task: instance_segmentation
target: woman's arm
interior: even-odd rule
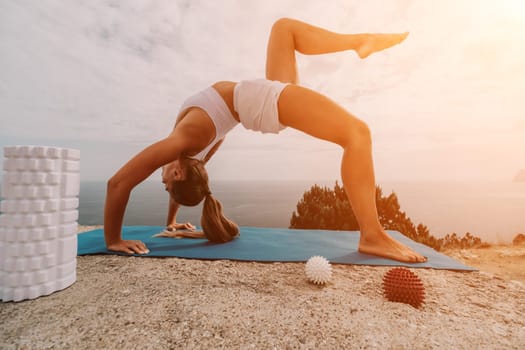
[[[104,215],[104,232],[106,245],[109,250],[142,254],[148,252],[147,248],[141,241],[126,241],[122,239],[121,232],[124,215],[127,203],[132,189],[147,178],[157,169],[163,165],[178,159],[181,154],[188,144],[183,138],[171,136],[148,147],[135,156],[127,163],[108,181]]]
[[[166,224],[168,231],[181,229],[190,230],[194,230],[195,226],[190,223],[191,222],[181,223],[177,223],[176,217],[178,210],[180,206],[177,202],[176,203],[170,195],[168,209],[167,223]]]

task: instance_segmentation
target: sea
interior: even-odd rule
[[[401,208],[416,225],[422,223],[428,227],[433,236],[442,237],[451,232],[462,236],[467,232],[493,243],[509,243],[517,233],[525,233],[525,182],[480,182],[476,183],[399,181],[378,183],[386,196],[393,192],[397,195]],[[303,195],[313,184],[333,188],[335,181],[301,181],[218,181],[210,183],[214,195],[222,202],[225,215],[241,226],[270,227],[288,227],[292,214]],[[128,203],[124,225],[166,225],[168,195],[160,182],[146,181],[135,188]],[[79,225],[99,225],[103,223],[103,214],[106,186],[104,181],[98,182],[81,182],[79,198]],[[191,222],[199,226],[202,204],[195,207],[181,207],[177,217],[179,222]]]
[[[479,182],[475,183],[447,182],[378,182],[385,195],[393,192],[397,195],[401,208],[416,225],[422,223],[428,227],[433,236],[442,237],[451,232],[462,236],[467,232],[493,243],[509,243],[517,233],[525,233],[525,182]],[[333,188],[335,182],[295,181],[220,181],[210,184],[214,195],[222,202],[225,215],[241,226],[270,227],[288,227],[292,214],[303,195],[313,184]],[[164,225],[166,221],[168,196],[161,183],[150,181],[139,185],[132,193],[127,209],[124,225]],[[79,198],[79,224],[96,225],[103,223],[103,212],[106,182],[82,182]],[[202,206],[181,208],[177,217],[179,222],[190,222],[199,225]]]

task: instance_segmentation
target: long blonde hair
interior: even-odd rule
[[[204,199],[203,209],[201,219],[201,226],[206,237],[209,241],[219,243],[224,243],[232,240],[239,235],[239,229],[236,224],[224,216],[221,203],[213,196],[209,188],[208,175],[203,162],[195,159],[186,159],[182,164],[185,168],[185,180],[173,180],[170,192],[171,197],[179,204],[187,206],[193,206],[197,205]]]

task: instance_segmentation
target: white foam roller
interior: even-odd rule
[[[50,267],[52,268],[48,268],[35,271],[33,276],[34,284],[40,284],[45,283],[56,280],[59,278],[56,267]]]
[[[15,243],[11,243],[6,247],[4,249],[4,259],[8,258],[9,257],[17,257],[18,255],[19,249],[19,245],[21,244]]]
[[[63,197],[71,197],[78,196],[80,187],[80,174],[78,173],[67,173],[62,175],[61,188],[61,193]]]
[[[32,270],[37,270],[42,268],[43,264],[43,257],[39,256],[34,256],[36,257],[30,257],[29,260],[29,268]]]
[[[70,210],[68,211],[63,211],[59,214],[61,215],[60,219],[60,223],[64,224],[67,223],[76,222],[78,219],[78,210]]]
[[[36,217],[35,215],[21,214],[8,214],[5,226],[9,228],[16,228],[36,226]]]
[[[58,237],[59,227],[60,226],[47,226],[49,227],[42,228],[43,233],[43,237],[42,238],[46,240],[52,240]]]
[[[19,204],[19,211],[24,212],[30,212],[37,213],[45,211],[45,201],[40,199],[35,199],[37,200],[28,200],[27,202],[29,207],[27,211],[23,210],[22,211]]]
[[[6,283],[5,284],[5,279],[7,275],[7,273],[1,270],[0,271],[0,300],[2,297],[3,287]]]
[[[30,265],[30,258],[16,258],[15,261],[15,267],[16,271],[29,271],[31,270]]]
[[[21,171],[13,170],[15,171],[5,172],[4,174],[3,181],[9,184],[14,185],[23,185],[34,184],[33,175],[34,173],[29,172],[25,171]]]
[[[14,300],[13,296],[14,297],[13,293],[14,289],[5,287],[3,288],[2,289],[2,293],[0,296],[1,296],[3,301],[12,301]],[[4,287],[6,284],[7,283],[4,283]]]
[[[38,159],[30,158],[19,158],[17,159],[18,169],[20,170],[35,171],[39,170],[39,163]]]
[[[5,213],[0,213],[0,227],[5,228],[7,227],[8,217],[9,216]]]
[[[24,228],[8,228],[4,228],[5,241],[11,243],[21,243],[29,241],[37,241],[45,239],[44,233],[45,233],[44,229],[39,227],[28,228],[22,227]]]
[[[4,156],[8,158],[16,156],[16,151],[17,147],[15,146],[5,146],[4,149]]]
[[[13,212],[17,211],[15,212],[27,213],[31,211],[35,211],[31,201],[22,199],[23,200],[13,200],[13,209],[16,208]]]
[[[2,270],[6,272],[12,272],[17,271],[17,259],[14,257],[7,257],[7,256],[2,260],[4,260],[3,263]],[[23,270],[24,269],[20,270],[23,271]]]
[[[5,258],[31,257],[34,256],[47,255],[51,254],[54,250],[56,245],[54,241],[29,241],[25,242],[14,242],[9,244],[8,249],[4,249],[5,251]]]
[[[34,299],[41,295],[41,290],[40,286],[42,285],[35,285],[33,286],[27,287],[25,298],[26,299]]]
[[[75,222],[72,223],[61,225],[59,230],[61,238],[62,237],[75,236],[77,235],[78,227],[77,223]]]
[[[1,185],[1,191],[0,196],[1,198],[6,199],[10,198],[7,194],[7,193],[10,189],[10,187],[7,181],[3,181]]]
[[[39,212],[43,211],[43,202],[39,200],[32,200],[23,199],[19,200],[13,200],[14,204],[17,204],[13,206],[16,208],[16,212],[23,213],[35,212]]]
[[[37,194],[38,198],[46,198],[44,199],[51,198],[56,198],[60,195],[59,190],[60,192],[59,185],[47,185],[45,186],[38,186]]]
[[[36,283],[36,280],[35,282],[36,277],[34,273],[30,272],[23,272],[18,274],[19,276],[18,282],[20,286],[30,286]]]
[[[20,271],[22,272],[26,270],[26,262],[27,259],[15,257],[5,257],[3,264],[2,270],[6,272],[11,272]],[[30,264],[28,263],[27,263],[28,266]]]
[[[60,208],[60,201],[57,199],[48,199],[47,201],[46,199],[44,206],[44,210],[47,212],[55,212],[59,210]]]
[[[37,226],[56,226],[58,223],[58,213],[50,212],[52,213],[47,212],[49,213],[43,213],[37,214],[37,218],[36,222]]]
[[[4,177],[4,182],[6,182],[10,184],[18,184],[21,172],[15,171],[11,171],[9,172],[5,172]]]
[[[3,162],[3,170],[8,171],[16,171],[16,165],[17,167],[16,159],[12,158],[5,158]]]
[[[60,173],[58,172],[51,172],[46,174],[45,183],[50,185],[54,185],[59,184],[60,180]]]
[[[0,224],[4,227],[8,229],[12,229],[18,226],[20,226],[22,219],[22,215],[8,214],[1,214],[0,217]]]
[[[40,285],[40,291],[41,295],[48,295],[58,290],[60,290],[55,288],[56,284],[56,281],[51,281]]]
[[[62,149],[62,158],[72,160],[79,160],[80,158],[80,151],[75,149]]]
[[[73,236],[58,239],[57,256],[57,263],[60,264],[67,262],[75,258],[77,254],[77,235]]]
[[[28,232],[27,236],[27,240],[33,241],[40,241],[44,239],[44,228],[40,227],[34,227]]]
[[[26,186],[18,185],[12,185],[14,186],[10,186],[10,187],[6,193],[8,197],[17,199],[21,199],[26,197]]]
[[[56,254],[48,254],[44,256],[43,257],[43,267],[48,267],[56,265],[57,261],[57,257]]]
[[[16,156],[19,157],[29,157],[31,153],[32,147],[33,146],[19,146],[17,150],[16,151]]]
[[[17,185],[6,183],[8,182],[3,182],[2,185],[2,198],[6,199],[10,199],[23,198],[25,193],[24,188],[24,186]]]
[[[26,163],[25,159],[21,158],[12,158],[14,165],[14,169],[13,167],[9,167],[11,168],[6,170],[10,171],[22,171],[26,170]]]
[[[71,198],[65,198],[61,199],[60,210],[69,210],[78,208],[79,202],[79,201],[78,197],[73,197]]]
[[[0,204],[0,297],[3,301],[31,299],[63,289],[75,282],[76,274],[78,199],[80,176],[80,151],[51,146],[4,146],[4,170],[1,195],[4,200]]]
[[[35,242],[39,241],[43,234],[42,229],[43,228],[37,227],[21,227],[23,228],[18,228],[16,231],[17,237],[17,241],[20,242]]]
[[[2,230],[2,234],[4,238],[4,241],[7,242],[11,243],[12,242],[17,242],[17,234],[16,229],[4,227],[0,227],[0,230]]]
[[[21,184],[26,185],[31,184],[33,183],[32,174],[29,172],[19,172],[15,174],[18,178],[18,183]]]
[[[59,265],[56,267],[57,273],[57,278],[62,278],[67,277],[73,273],[75,271],[77,262],[75,257],[74,259],[64,264]]]
[[[30,285],[32,275],[31,277],[29,273],[11,272],[7,273],[7,277],[4,282],[5,282],[5,286],[9,289],[16,290],[18,290],[18,293],[25,294],[24,291],[25,288],[21,288],[27,285]],[[23,295],[20,295],[19,298],[23,298]]]
[[[14,299],[13,290],[14,289],[5,287],[3,289],[2,287],[2,292],[0,296],[1,296],[3,301],[13,301]],[[4,287],[6,285],[6,283],[4,283]]]
[[[59,160],[43,158],[38,160],[38,170],[42,172],[55,172],[60,170],[60,165],[61,165]]]
[[[7,277],[5,283],[6,288],[7,287],[11,287],[11,288],[24,286],[29,285],[31,285],[32,280],[32,276],[33,275],[28,272],[11,272],[6,275],[8,276]]]
[[[19,245],[19,251],[18,256],[24,256],[28,257],[33,256],[37,254],[38,248],[37,243],[31,242],[27,242]]]
[[[0,212],[5,213],[9,213],[13,211],[13,208],[14,206],[11,201],[7,200],[4,200],[0,202]]]
[[[39,196],[39,186],[16,186],[15,192],[16,198],[22,198],[37,199]]]
[[[58,204],[58,200],[42,200],[38,199],[34,200],[26,199],[7,199],[0,202],[0,211],[5,214],[24,213],[40,213],[46,211],[57,211],[59,206]]]
[[[41,255],[40,256],[26,256],[6,257],[3,261],[3,265],[2,270],[8,272],[18,271],[19,272],[38,270],[49,267],[54,265],[46,265],[44,259],[45,257]]]
[[[56,290],[61,290],[66,288],[73,284],[76,280],[76,270],[74,270],[70,275],[56,281]]]
[[[34,146],[31,153],[31,157],[38,158],[42,158],[46,157],[47,147],[39,146]]]
[[[42,255],[51,254],[54,250],[55,246],[56,246],[54,241],[43,241],[37,243],[37,250],[36,250],[38,255]]]
[[[60,148],[53,147],[49,147],[47,150],[46,156],[50,158],[60,158],[62,153],[62,149]]]
[[[55,281],[45,284],[40,284],[33,286],[26,286],[10,288],[6,288],[0,289],[0,296],[3,301],[12,301],[17,302],[28,299],[34,299],[39,296],[51,294],[55,290],[54,287],[57,283]]]
[[[35,215],[25,214],[8,214],[6,215],[6,219],[4,222],[4,226],[9,229],[26,228],[30,227],[35,226],[36,222],[36,217]]]
[[[33,172],[35,173],[30,173],[32,177],[33,184],[42,185],[47,183],[46,180],[47,174],[44,172]]]
[[[9,221],[10,215],[4,213],[0,213],[0,226],[4,227],[8,227],[9,225],[10,219]]]
[[[62,170],[64,172],[79,172],[80,170],[80,165],[79,161],[65,160],[63,161]]]

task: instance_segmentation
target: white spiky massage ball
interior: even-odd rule
[[[309,280],[313,283],[318,284],[325,284],[330,281],[332,274],[332,268],[328,260],[321,256],[314,256],[307,260],[305,268],[306,275]]]

